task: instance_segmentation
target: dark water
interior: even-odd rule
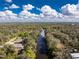
[[[47,45],[45,36],[45,32],[46,31],[42,30],[38,39],[37,45],[38,49],[38,52],[41,54],[46,54],[47,52]]]
[[[45,35],[45,31],[43,29],[40,33],[40,35],[38,39],[37,46],[37,54],[36,59],[48,59],[48,56],[46,55],[47,53],[47,45]]]

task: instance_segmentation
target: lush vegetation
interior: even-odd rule
[[[74,52],[79,52],[79,26],[77,25],[65,24],[61,25],[63,24],[49,24],[51,23],[47,24],[45,23],[41,24],[43,23],[39,24],[35,24],[19,23],[10,23],[8,24],[0,24],[0,46],[4,46],[1,48],[0,49],[0,59],[36,59],[37,55],[37,43],[40,32],[40,31],[43,27],[46,31],[46,39],[48,48],[46,56],[47,54],[48,58],[49,59],[72,59],[72,58],[69,53]],[[22,44],[24,48],[22,51],[17,51],[19,50],[12,45],[10,44],[4,44],[9,41],[13,38],[15,38],[16,37],[22,37],[20,38],[24,40],[22,43]]]

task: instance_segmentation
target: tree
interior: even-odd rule
[[[4,48],[4,52],[6,55],[6,59],[14,59],[16,54],[17,54],[14,46],[10,45],[5,45]]]

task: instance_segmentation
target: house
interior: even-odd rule
[[[72,58],[75,59],[79,59],[79,53],[71,53]]]
[[[24,48],[22,44],[23,39],[20,37],[18,37],[16,41],[15,39],[13,46],[19,50],[25,49]]]
[[[21,44],[13,44],[13,46],[19,50],[25,49],[24,48],[22,44]]]

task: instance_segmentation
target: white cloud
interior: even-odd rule
[[[30,4],[27,5],[24,5],[23,8],[23,10],[31,10],[35,7]]]
[[[31,17],[29,18],[33,17],[38,16],[38,15],[31,13],[27,11],[23,10],[19,15],[19,17],[26,18]]]
[[[13,15],[11,16],[15,15],[16,15],[16,14],[9,10],[7,10],[3,12],[7,15],[10,16]]]
[[[0,11],[0,22],[4,22],[15,21],[13,20],[17,19],[17,14],[16,14],[9,10],[5,10],[7,11]]]
[[[8,7],[11,9],[20,8],[20,7],[14,4],[13,3],[12,5]]]
[[[61,10],[62,14],[66,15],[70,17],[72,17],[79,18],[79,4],[76,5],[72,4],[67,4],[63,6],[62,6]]]
[[[28,4],[29,5],[25,5],[22,11],[18,14],[16,14],[9,10],[3,11],[0,12],[0,22],[14,22],[18,21],[19,22],[23,22],[28,21],[26,22],[36,21],[32,19],[37,19],[38,15],[30,12],[27,10],[32,10],[32,8],[34,8],[32,5]]]
[[[46,5],[42,7],[41,10],[42,14],[45,16],[53,16],[57,17],[58,15],[57,16],[58,12],[50,7],[51,6]]]
[[[24,9],[20,12],[19,17],[24,18],[34,18],[38,16],[38,15],[30,12],[27,10],[32,10],[34,7],[35,9],[35,7],[29,4],[28,5],[24,5],[23,8]]]
[[[8,10],[8,7],[4,7],[5,10]]]
[[[5,0],[6,2],[11,3],[13,1],[11,0]]]
[[[6,14],[4,12],[0,11],[0,17],[6,16]]]
[[[23,10],[18,14],[13,13],[11,10],[7,10],[7,9],[4,11],[0,11],[0,22],[79,22],[78,18],[79,20],[79,9],[78,4],[76,5],[72,5],[68,4],[62,7],[61,9],[62,13],[60,13],[50,7],[51,6],[46,5],[39,9],[42,13],[39,15],[29,12],[29,10],[32,10],[33,8],[37,8],[29,4],[28,5],[24,5],[23,8]]]

